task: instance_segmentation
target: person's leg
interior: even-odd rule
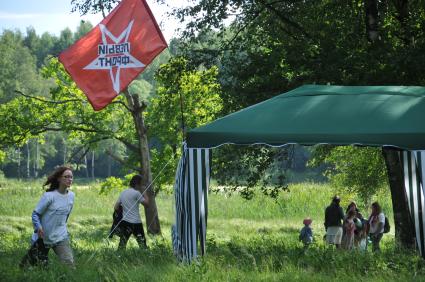
[[[20,263],[20,267],[24,267],[28,265],[28,264],[32,266],[38,264],[45,266],[48,264],[48,256],[49,248],[45,246],[43,240],[39,239],[33,243],[30,248],[26,255],[23,257]]]
[[[373,235],[371,236],[372,244],[372,251],[375,252],[379,252],[380,250],[380,242],[383,236],[382,232],[377,235]]]
[[[136,238],[136,240],[140,248],[147,248],[146,240],[142,223],[138,223],[133,225],[133,234]]]
[[[341,243],[343,231],[343,228],[341,227],[336,227],[335,242],[334,240],[336,248],[340,248],[341,247]]]
[[[67,238],[66,240],[60,242],[54,246],[53,245],[53,249],[56,254],[61,262],[71,267],[74,267],[74,261],[73,254],[72,250],[70,246],[70,242]]]
[[[132,229],[129,223],[125,221],[121,221],[120,225],[119,226],[121,232],[120,236],[120,240],[118,248],[118,250],[121,250],[125,249],[127,244],[128,240],[132,233]]]

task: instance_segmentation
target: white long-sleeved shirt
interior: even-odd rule
[[[43,240],[45,245],[52,245],[67,239],[69,235],[67,230],[66,223],[73,207],[75,195],[72,191],[69,191],[65,194],[61,194],[56,190],[49,192],[45,192],[39,201],[32,215],[32,220],[34,227],[35,233],[33,234],[32,241],[36,241],[38,237],[37,231],[40,226],[43,228],[44,234]]]

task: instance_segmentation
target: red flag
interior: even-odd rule
[[[106,106],[141,73],[162,50],[166,48],[167,44],[145,0],[123,0],[113,11],[85,36],[59,55],[59,59],[78,86],[86,95],[95,110],[100,110]]]

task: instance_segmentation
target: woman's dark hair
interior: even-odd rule
[[[376,214],[380,214],[382,211],[382,209],[378,202],[374,202],[373,204],[372,202],[372,207],[374,207],[376,211]]]
[[[346,210],[346,213],[348,213],[350,209],[353,205],[356,207],[355,210],[357,213],[359,211],[357,207],[357,206],[356,202],[352,201],[348,206]]]
[[[347,217],[355,216],[356,215],[356,211],[354,210],[349,210],[347,214]]]
[[[48,189],[45,191],[48,192],[53,191],[59,188],[59,183],[58,178],[62,176],[63,173],[67,170],[73,171],[72,170],[70,167],[66,166],[58,166],[51,175],[49,175],[46,181],[43,186],[43,187],[49,185],[50,185]]]
[[[133,188],[137,188],[135,187],[142,182],[142,176],[138,174],[136,175],[134,175],[130,181],[130,182],[129,186]]]

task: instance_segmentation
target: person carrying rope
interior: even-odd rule
[[[131,235],[134,235],[140,248],[147,248],[143,226],[139,212],[139,204],[143,204],[145,206],[149,206],[149,198],[147,194],[142,194],[142,175],[134,175],[132,178],[128,189],[122,191],[115,205],[114,209],[118,212],[122,208],[122,219],[118,224],[120,231],[120,240],[118,250],[122,250],[126,248],[127,243]]]

